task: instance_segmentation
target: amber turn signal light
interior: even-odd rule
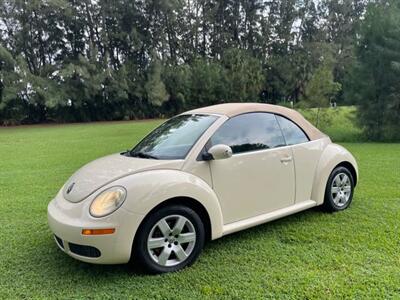
[[[106,229],[82,229],[82,235],[98,235],[113,234],[115,232],[115,228],[108,228]]]

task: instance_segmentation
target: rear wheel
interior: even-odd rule
[[[146,218],[140,228],[134,246],[134,260],[139,263],[150,273],[161,273],[177,271],[192,264],[198,257],[204,245],[205,237],[204,225],[196,212],[190,208],[178,205],[172,205],[156,211]]]
[[[326,210],[331,212],[344,210],[349,206],[351,202],[353,197],[354,187],[354,180],[351,172],[345,167],[339,166],[333,170],[331,174],[328,179],[325,194],[324,204],[323,205]]]

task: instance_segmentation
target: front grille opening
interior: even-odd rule
[[[101,252],[96,248],[91,246],[81,245],[76,244],[72,243],[69,243],[69,248],[71,252],[78,255],[87,257],[96,258],[101,256]]]
[[[58,237],[59,236],[54,235],[57,243],[62,249],[64,249],[64,245],[63,240]]]

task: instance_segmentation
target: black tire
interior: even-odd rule
[[[334,169],[330,175],[327,182],[323,207],[325,211],[332,212],[341,211],[349,207],[350,203],[351,204],[354,192],[354,179],[352,174],[346,167],[340,166]],[[336,188],[337,184],[333,182],[339,175],[340,180],[340,174],[344,174],[348,177],[349,181],[350,188],[350,192],[348,200],[344,194],[342,203],[338,202],[337,197],[332,196],[337,194],[333,194],[333,188]],[[341,192],[339,187],[339,192],[344,193],[344,189],[347,186],[343,186]]]
[[[203,223],[197,213],[191,208],[180,205],[172,205],[170,206],[163,207],[147,216],[146,217],[139,228],[133,246],[133,262],[139,264],[144,270],[146,272],[153,274],[172,272],[180,270],[194,263],[202,251],[205,241],[205,231]],[[195,234],[195,240],[194,244],[185,243],[179,244],[177,237],[175,242],[165,241],[165,245],[164,248],[149,250],[147,242],[150,234],[159,234],[161,239],[165,238],[160,229],[156,224],[160,221],[169,216],[172,218],[166,222],[173,222],[175,217],[181,216],[187,219],[189,222],[185,223],[183,232],[186,229],[190,228],[195,232],[186,232],[189,233]],[[188,254],[187,258],[175,265],[161,265],[154,260],[157,259],[157,254],[152,251],[159,251],[161,256],[161,251],[167,250],[167,244],[169,248],[176,249],[173,247],[190,247],[190,254]],[[178,261],[178,257],[172,249],[168,251],[172,251],[170,257],[175,256],[175,260]],[[174,228],[174,225],[170,224],[169,228]]]

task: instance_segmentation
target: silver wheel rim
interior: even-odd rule
[[[333,201],[336,206],[341,207],[345,206],[348,202],[350,198],[351,194],[351,183],[350,179],[348,175],[344,173],[338,173],[334,178],[331,185],[331,194]]]
[[[168,267],[175,266],[182,263],[189,257],[193,250],[196,242],[196,232],[194,227],[190,220],[183,216],[179,215],[170,215],[161,219],[154,225],[149,234],[147,241],[147,248],[151,258],[159,265]]]

